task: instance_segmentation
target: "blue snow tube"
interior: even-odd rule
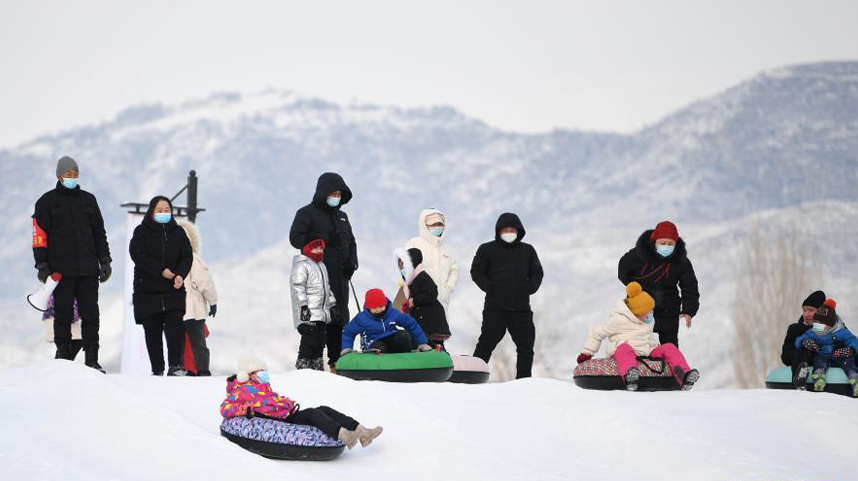
[[[335,459],[343,453],[345,445],[341,442],[331,438],[315,427],[288,423],[275,419],[260,417],[248,418],[244,417],[224,418],[220,428],[221,435],[249,451],[267,458],[286,460],[310,460],[321,461]]]
[[[852,396],[852,387],[847,376],[841,368],[831,367],[826,371],[826,386],[823,392],[828,392],[838,394]],[[792,371],[790,367],[786,366],[781,366],[771,371],[767,376],[765,382],[766,388],[773,389],[795,389],[792,380]],[[807,391],[813,391],[813,380],[811,376],[807,377]]]

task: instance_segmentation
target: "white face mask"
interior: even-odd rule
[[[501,235],[500,233],[500,238],[505,242],[510,243],[514,242],[518,237],[518,233],[502,233]]]
[[[822,323],[814,322],[813,325],[812,329],[817,332],[823,332],[828,328],[826,327],[829,327]]]

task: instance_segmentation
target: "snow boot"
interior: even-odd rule
[[[698,381],[699,377],[699,372],[695,369],[686,372],[680,367],[678,366],[674,368],[674,372],[678,380],[681,380],[680,385],[680,389],[684,391],[691,390],[694,384]]]
[[[329,372],[332,374],[337,374],[337,370],[336,370],[335,366],[329,366]]]
[[[153,371],[152,374],[152,376],[164,376],[164,371]]]
[[[199,370],[196,375],[199,377],[209,377],[211,376],[211,372],[207,370]]]
[[[629,391],[637,391],[638,387],[638,382],[640,378],[640,371],[635,367],[630,368],[625,377],[626,389]]]
[[[854,378],[849,378],[849,383],[852,388],[852,397],[858,397],[858,379]]]
[[[819,369],[814,371],[812,375],[812,379],[814,380],[813,386],[815,392],[820,392],[824,391],[826,384],[826,374],[824,370]]]
[[[318,371],[324,372],[324,362],[322,357],[311,360],[310,367],[312,369]]]
[[[72,360],[70,344],[56,344],[56,350],[55,359],[68,360]]]
[[[311,367],[312,359],[302,358],[299,357],[296,361],[295,366],[296,369],[299,370],[307,369],[311,369]]]
[[[807,362],[803,362],[799,364],[799,365],[795,375],[793,378],[793,384],[797,390],[806,390],[807,384],[807,378],[810,372],[810,369]]]
[[[181,366],[172,366],[168,369],[167,374],[167,376],[173,376],[182,377],[187,376],[187,371]]]
[[[362,447],[366,447],[372,443],[372,441],[376,438],[383,432],[383,428],[380,426],[374,427],[376,428],[369,429],[361,425],[359,425],[355,432],[357,433]]]
[[[338,434],[338,440],[346,444],[349,450],[353,449],[359,439],[359,435],[357,431],[350,431],[346,429],[341,427]]]
[[[85,366],[95,369],[103,374],[106,374],[106,371],[102,368],[98,362],[98,347],[91,346],[85,349]]]

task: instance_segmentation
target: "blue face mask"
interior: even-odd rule
[[[436,237],[441,237],[444,231],[444,227],[429,227],[428,230],[430,234]]]
[[[649,315],[645,318],[643,322],[646,324],[650,324],[654,322],[654,315],[653,313],[649,313]]]
[[[64,187],[68,189],[73,189],[77,187],[78,185],[78,179],[76,178],[63,178],[62,177],[61,182]]]
[[[257,381],[263,384],[270,384],[270,379],[268,371],[261,371],[256,374]]]
[[[656,248],[658,254],[663,257],[669,257],[674,251],[676,246],[658,245]]]
[[[815,322],[812,327],[813,331],[820,333],[825,332],[828,326],[822,323]]]
[[[403,280],[407,280],[407,271],[405,269],[401,269],[400,272],[403,279]]]
[[[168,223],[171,219],[171,213],[155,213],[154,216],[154,220],[158,223],[164,224]]]
[[[326,201],[329,206],[332,207],[338,207],[341,201],[341,198],[339,197],[328,196]]]

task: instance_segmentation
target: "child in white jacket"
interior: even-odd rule
[[[207,346],[206,339],[208,332],[206,321],[208,316],[215,317],[217,310],[217,293],[215,284],[208,267],[200,256],[201,246],[201,241],[198,229],[193,223],[182,221],[178,223],[185,231],[191,244],[193,255],[193,261],[190,272],[184,282],[186,289],[186,309],[184,319],[186,334],[186,348],[190,347],[192,353],[193,367],[196,367],[196,376],[210,376],[210,352]],[[186,353],[185,358],[185,367],[189,370],[190,358]]]
[[[606,355],[614,358],[620,375],[626,383],[627,390],[636,391],[640,373],[637,367],[639,356],[648,356],[652,358],[662,358],[667,362],[682,390],[689,390],[699,378],[699,372],[695,369],[691,369],[679,349],[671,343],[660,345],[653,339],[653,312],[655,303],[652,297],[636,282],[630,282],[626,288],[627,297],[618,304],[605,323],[597,326],[591,331],[582,352],[577,358],[578,364],[590,360],[599,349],[604,338],[608,338]]]

